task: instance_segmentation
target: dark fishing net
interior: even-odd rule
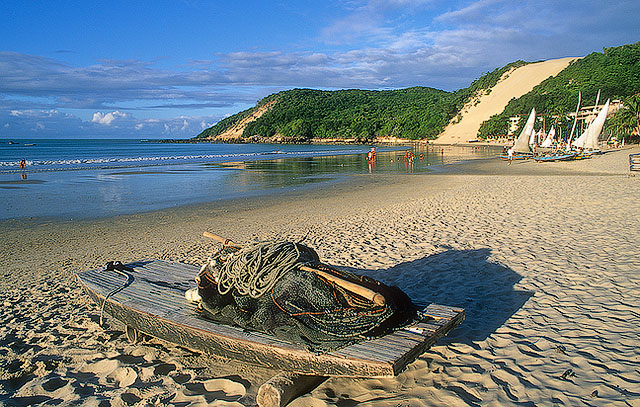
[[[321,352],[332,350],[365,339],[379,337],[407,324],[415,319],[417,309],[405,293],[398,288],[387,286],[371,278],[340,270],[321,263],[316,252],[307,246],[288,242],[265,242],[241,248],[232,246],[225,246],[211,257],[198,276],[199,293],[202,298],[202,310],[205,317],[221,323],[270,334],[280,339],[301,345],[312,351]],[[352,287],[344,288],[342,281],[351,282],[384,296],[385,303],[380,305],[354,292]],[[339,278],[336,283],[330,276]],[[320,274],[329,273],[329,278]]]

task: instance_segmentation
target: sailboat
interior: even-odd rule
[[[538,162],[547,162],[574,160],[578,152],[570,151],[570,144],[576,127],[578,114],[581,102],[581,92],[579,92],[578,102],[577,104],[574,122],[567,143],[567,148],[564,152],[559,150],[554,153],[542,156],[539,156],[534,159]]]
[[[530,140],[535,137],[534,128],[536,113],[534,107],[531,111],[524,128],[518,137],[515,141],[512,148],[515,153],[512,158],[514,160],[521,160],[530,158],[532,156],[532,152],[529,145]],[[503,159],[508,159],[508,155],[501,155],[500,157]]]
[[[572,146],[583,150],[583,154],[590,155],[600,152],[598,142],[598,138],[601,132],[608,114],[610,103],[610,99],[608,99],[604,106],[595,119],[588,126],[582,135],[572,143]]]

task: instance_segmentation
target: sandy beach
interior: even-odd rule
[[[300,240],[316,249],[324,261],[360,272],[404,289],[415,301],[465,307],[467,320],[396,377],[381,379],[329,379],[312,392],[293,401],[290,406],[532,406],[537,405],[640,406],[640,351],[638,299],[640,295],[640,176],[628,176],[628,154],[640,151],[638,147],[613,151],[585,161],[554,163],[515,162],[510,166],[496,158],[449,165],[442,171],[426,174],[356,176],[352,183],[255,200],[240,200],[89,221],[7,221],[0,223],[2,276],[0,292],[0,406],[43,405],[123,406],[173,405],[180,406],[253,406],[258,386],[276,373],[272,370],[209,357],[153,339],[134,346],[128,342],[120,325],[113,320],[99,326],[100,308],[87,299],[75,279],[75,272],[102,266],[109,260],[129,261],[153,258],[201,264],[216,245],[200,235],[207,230],[240,242],[273,238]]]

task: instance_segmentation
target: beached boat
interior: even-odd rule
[[[550,155],[538,156],[534,157],[535,161],[540,162],[566,161],[572,160],[575,159],[577,153],[575,152],[570,152],[566,153],[562,152],[558,152],[560,153]]]
[[[101,310],[122,323],[128,338],[134,342],[139,341],[144,334],[194,350],[254,364],[271,367],[283,372],[262,385],[258,393],[258,405],[281,405],[314,387],[329,376],[354,377],[384,377],[396,375],[431,346],[463,321],[465,309],[432,304],[422,310],[420,321],[379,338],[355,343],[326,353],[317,353],[267,334],[216,323],[204,318],[194,304],[186,300],[185,293],[196,286],[194,279],[200,268],[193,265],[155,260],[148,260],[128,264],[120,270],[97,269],[81,272],[76,276],[90,298],[100,306]]]
[[[530,146],[530,142],[531,138],[535,136],[534,130],[534,126],[535,122],[536,114],[535,108],[532,108],[524,128],[518,138],[516,139],[513,147],[514,153],[521,154],[521,155],[532,154]]]

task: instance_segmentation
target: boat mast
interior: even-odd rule
[[[571,143],[577,123],[578,113],[580,107],[581,99],[581,91],[579,91],[579,95],[575,116],[574,121],[571,132],[569,136],[565,150],[569,152],[570,148]]]

